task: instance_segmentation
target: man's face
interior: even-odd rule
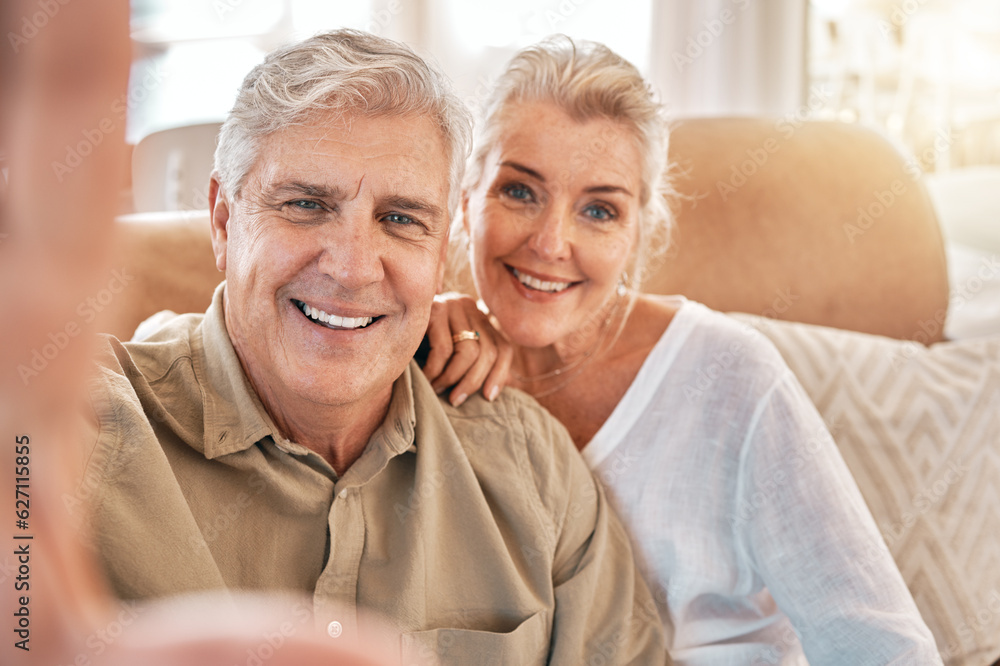
[[[448,158],[440,129],[425,116],[371,117],[356,115],[341,119],[323,114],[312,120],[276,132],[264,140],[238,201],[213,196],[213,241],[218,267],[226,272],[226,322],[230,336],[255,389],[269,407],[285,409],[290,401],[336,406],[385,405],[394,380],[402,373],[423,337],[448,245]]]

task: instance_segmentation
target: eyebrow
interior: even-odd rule
[[[343,197],[343,189],[336,187],[328,187],[296,181],[291,181],[277,186],[272,190],[275,195],[293,194],[335,200]],[[405,196],[388,196],[381,200],[382,205],[407,211],[424,213],[431,216],[440,217],[445,214],[442,208],[426,201]]]
[[[502,161],[499,166],[505,166],[526,174],[544,183],[545,179],[540,173],[528,167],[512,161]]]
[[[586,188],[584,191],[588,193],[621,193],[627,196],[632,196],[632,193],[627,188],[611,185],[602,185]]]
[[[439,207],[423,200],[400,196],[391,196],[383,199],[382,203],[392,208],[396,208],[408,211],[421,212],[433,217],[443,217],[444,211]]]
[[[280,184],[271,191],[275,194],[300,194],[306,196],[325,198],[338,198],[343,192],[338,188],[332,188],[306,183],[295,181]]]
[[[633,195],[627,188],[613,185],[599,185],[587,188],[583,191],[593,194],[608,193],[621,193],[631,197]],[[505,166],[530,176],[543,183],[545,182],[545,178],[541,174],[530,168],[515,162],[509,161],[504,161],[499,164]]]

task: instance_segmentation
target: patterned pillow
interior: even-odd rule
[[[948,666],[985,666],[1000,658],[1000,336],[941,343],[928,348],[915,343],[841,330],[738,314],[733,316],[761,330],[774,343],[821,412],[853,474]]]

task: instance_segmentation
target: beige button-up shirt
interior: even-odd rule
[[[125,599],[143,599],[211,589],[299,591],[312,596],[311,618],[333,641],[342,636],[366,637],[365,608],[376,612],[395,626],[401,658],[455,664],[661,664],[667,661],[656,608],[635,567],[627,537],[562,426],[528,396],[508,389],[492,404],[475,396],[458,409],[439,399],[414,363],[395,383],[387,416],[358,460],[340,478],[319,455],[282,437],[248,384],[224,324],[221,286],[206,314],[179,316],[144,342],[123,344],[110,338],[102,352],[93,396],[100,429],[82,481],[92,498],[92,535],[115,590]]]

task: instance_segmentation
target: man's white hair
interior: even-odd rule
[[[471,149],[472,125],[471,114],[454,92],[448,79],[435,67],[428,63],[403,44],[359,31],[344,29],[323,33],[272,52],[245,77],[232,110],[221,128],[215,156],[215,169],[223,191],[232,198],[238,198],[258,154],[261,142],[266,136],[291,124],[307,122],[317,114],[340,113],[348,123],[351,115],[380,116],[423,115],[432,118],[440,129],[449,157],[449,210],[454,215],[460,196],[460,186],[466,160]]]

